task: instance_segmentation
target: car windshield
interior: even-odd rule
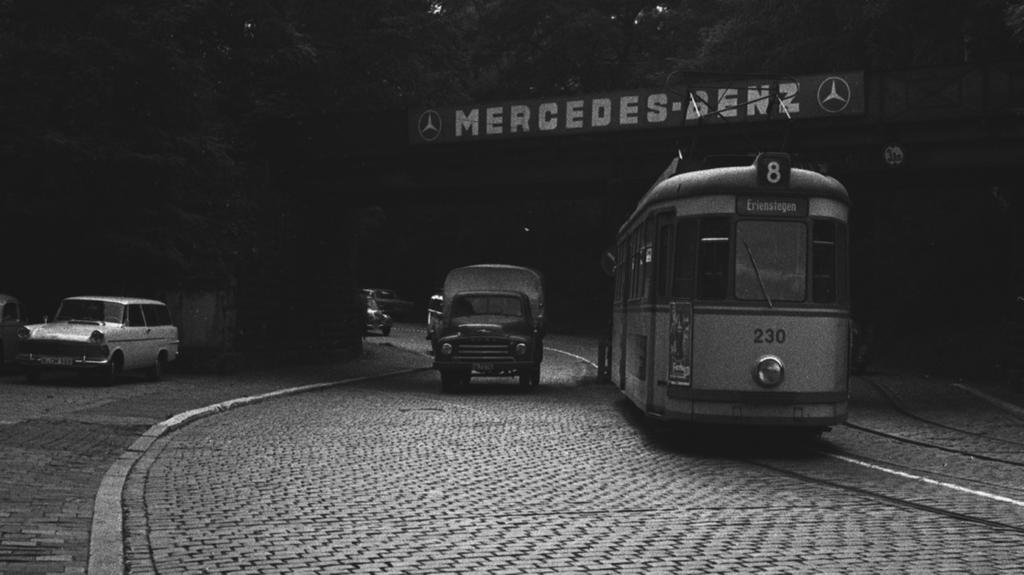
[[[519,298],[509,295],[468,295],[455,298],[452,304],[452,317],[463,317],[475,315],[494,315],[516,317],[523,317],[524,313],[523,301]]]
[[[119,303],[96,300],[63,300],[56,316],[56,321],[86,321],[120,323],[123,317],[124,306]]]

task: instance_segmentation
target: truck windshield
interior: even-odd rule
[[[523,302],[519,297],[501,295],[468,295],[456,297],[452,303],[452,317],[463,317],[477,315],[492,315],[516,317],[523,317],[524,313]]]

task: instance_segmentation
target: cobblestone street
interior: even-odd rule
[[[97,490],[112,464],[150,427],[179,413],[232,399],[342,378],[382,373],[386,369],[407,369],[430,364],[423,357],[385,346],[369,346],[364,358],[348,362],[218,376],[171,374],[162,382],[154,383],[128,377],[112,386],[88,385],[74,376],[49,378],[38,384],[27,384],[22,376],[14,371],[0,378],[4,402],[0,403],[0,455],[5,463],[0,469],[0,573],[30,573],[76,574],[87,573]]]
[[[129,379],[107,388],[54,379],[36,387],[3,377],[7,401],[0,409],[0,448],[9,464],[0,473],[7,489],[0,514],[0,573],[254,573],[436,573],[921,572],[1012,573],[1024,560],[1024,427],[1019,406],[980,399],[971,386],[910,376],[875,374],[853,379],[851,419],[816,442],[793,443],[786,435],[735,433],[719,438],[706,429],[664,426],[642,419],[614,387],[595,382],[592,341],[552,336],[541,387],[526,391],[509,379],[479,379],[465,393],[441,394],[420,331],[398,328],[390,339],[370,338],[365,358],[340,364],[214,377],[175,375],[158,384]],[[103,493],[126,453],[135,453],[111,501]],[[113,529],[95,527],[101,512],[124,509]],[[221,402],[298,388],[308,391],[251,402]],[[123,557],[88,569],[98,556],[118,549],[123,542]],[[990,387],[1006,400],[1019,402],[1018,394]],[[362,380],[357,378],[405,371],[404,375]]]
[[[728,448],[689,450],[664,437],[667,431],[641,422],[613,388],[556,379],[529,393],[507,383],[479,383],[462,395],[438,395],[434,374],[424,373],[356,384],[254,405],[203,420],[156,442],[130,476],[127,487],[129,571],[133,573],[257,573],[480,573],[879,572],[1010,572],[1024,561],[1023,532],[970,523],[775,473],[749,463]],[[811,450],[757,453],[777,464],[837,470],[837,463]],[[914,483],[875,476],[867,481],[894,490],[914,489]],[[1024,528],[1024,515],[1011,513],[1009,519]]]

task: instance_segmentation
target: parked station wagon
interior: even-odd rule
[[[173,325],[166,305],[159,301],[139,298],[96,296],[80,296],[63,299],[53,321],[47,323],[26,325],[20,328],[18,362],[25,367],[29,380],[36,381],[44,370],[72,370],[99,375],[108,381],[127,370],[145,370],[151,379],[158,381],[168,363],[177,359],[179,346],[177,327]]]

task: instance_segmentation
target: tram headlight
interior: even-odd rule
[[[448,356],[452,354],[453,348],[452,344],[445,342],[440,347],[440,351],[442,355]]]
[[[764,387],[773,387],[777,386],[783,381],[785,374],[785,369],[780,359],[774,356],[765,356],[759,360],[753,372],[753,376],[756,383]]]

